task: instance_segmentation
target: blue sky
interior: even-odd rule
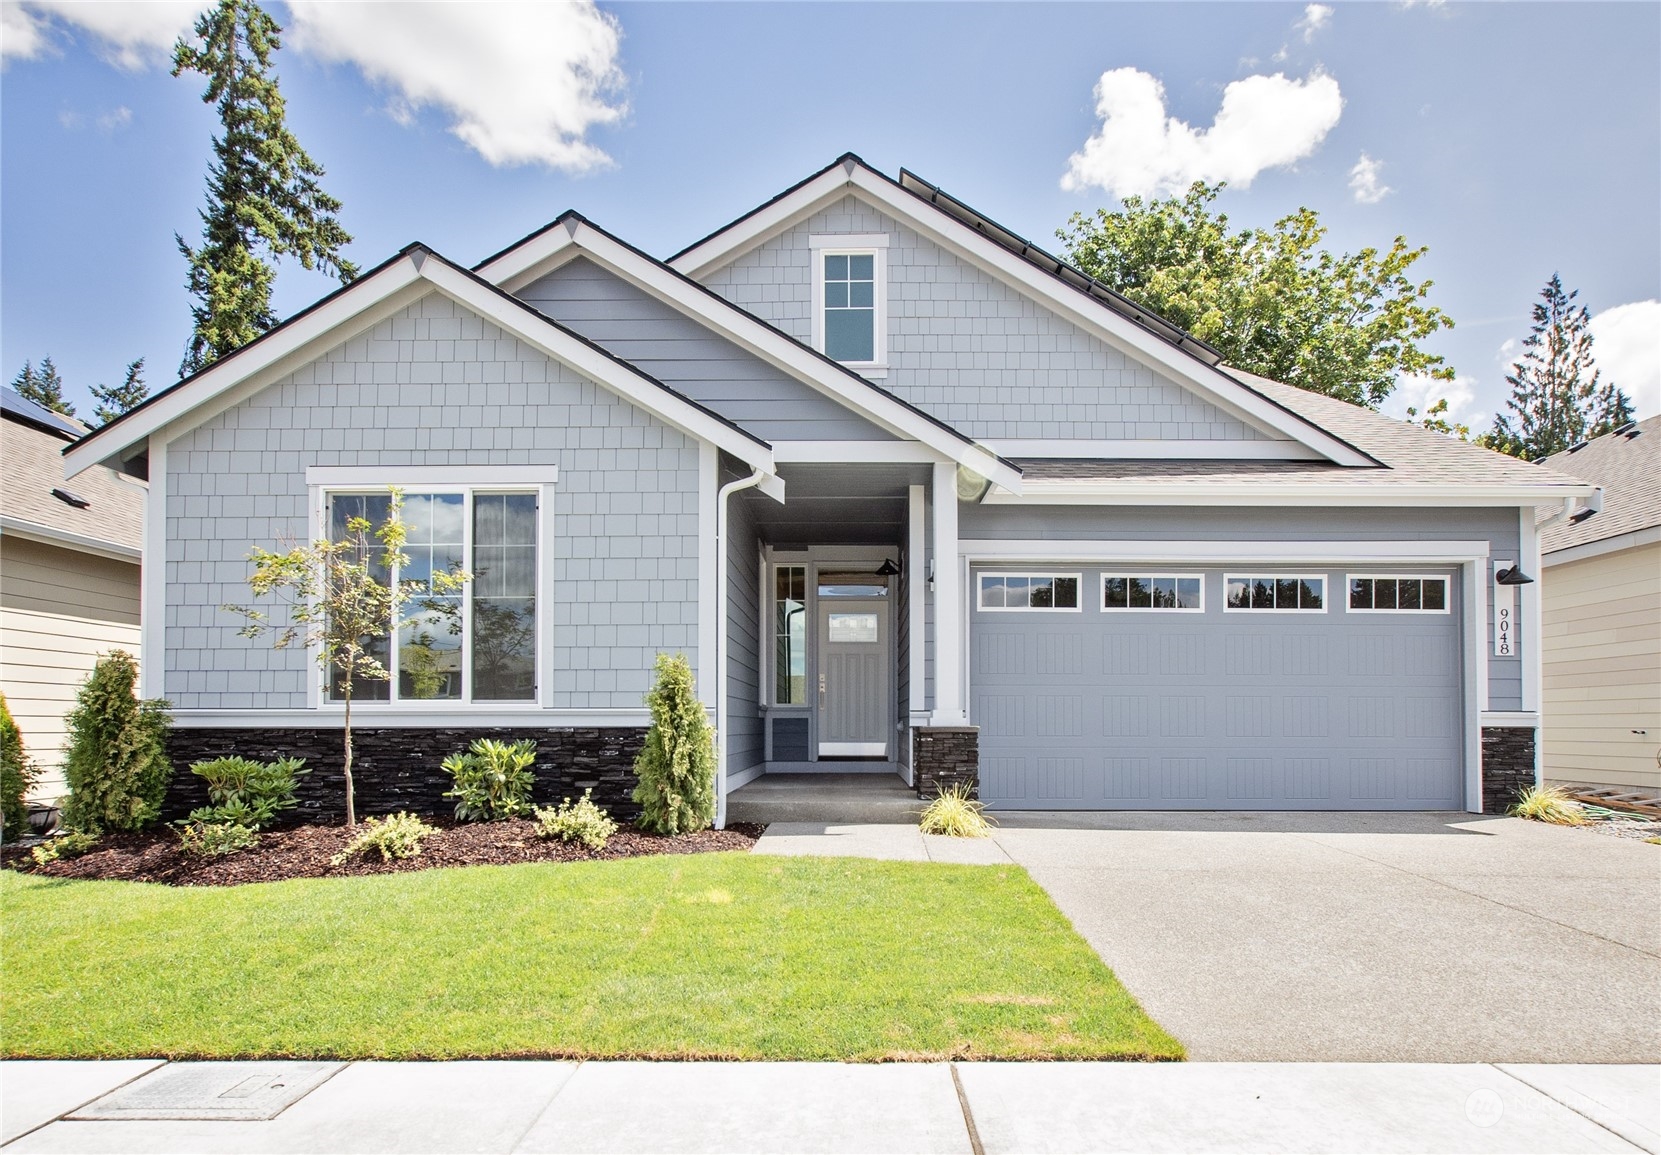
[[[1234,178],[1219,204],[1240,224],[1266,224],[1303,204],[1321,211],[1333,249],[1385,246],[1399,233],[1431,250],[1417,268],[1458,328],[1433,340],[1461,377],[1433,389],[1480,429],[1503,401],[1507,356],[1527,332],[1529,305],[1554,270],[1596,314],[1599,363],[1652,414],[1661,407],[1661,4],[631,4],[566,6],[272,5],[291,33],[277,63],[294,131],[328,171],[326,187],[343,200],[353,259],[371,266],[414,239],[470,264],[572,206],[648,251],[666,256],[850,149],[890,174],[904,165],[1041,244],[1074,212],[1114,204],[1126,189],[1176,187],[1195,176]],[[171,382],[188,332],[188,301],[173,233],[194,239],[213,120],[194,79],[168,77],[161,47],[188,21],[190,3],[108,7],[7,1],[0,9],[0,367],[8,381],[26,360],[52,355],[84,415],[89,384],[118,381],[126,361],[146,356],[153,390]],[[287,265],[278,277],[278,311],[290,314],[332,286]]]

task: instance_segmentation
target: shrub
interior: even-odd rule
[[[48,840],[33,848],[31,852],[31,857],[37,866],[43,866],[60,859],[68,859],[78,857],[94,849],[99,839],[94,835],[76,832],[69,832]]]
[[[77,703],[66,718],[69,734],[63,774],[71,791],[64,811],[65,828],[94,834],[109,830],[137,830],[153,822],[159,813],[172,772],[164,747],[168,726],[167,703],[161,700],[139,701],[135,692],[137,665],[131,656],[118,649],[100,659],[79,692]]]
[[[259,835],[253,826],[232,822],[192,821],[178,826],[183,850],[187,853],[208,857],[223,856],[252,848],[257,844]]]
[[[268,828],[280,811],[297,806],[296,777],[310,773],[300,758],[280,758],[271,762],[261,762],[234,756],[192,764],[191,772],[205,780],[212,805],[193,810],[189,816],[191,824],[213,824],[243,826],[257,831]]]
[[[938,790],[937,795],[924,810],[920,818],[920,828],[923,833],[948,835],[958,837],[984,837],[990,834],[991,824],[984,814],[984,804],[970,797],[970,787],[962,782]]]
[[[343,851],[331,857],[331,865],[341,866],[350,858],[374,850],[379,852],[383,861],[411,858],[419,855],[422,841],[436,831],[413,814],[401,812],[384,819],[370,818]]]
[[[1528,788],[1511,810],[1512,814],[1522,818],[1562,825],[1584,825],[1589,822],[1580,805],[1571,798],[1567,790],[1558,786],[1535,785]]]
[[[539,835],[544,838],[558,838],[564,842],[578,841],[592,851],[603,850],[608,840],[618,830],[618,824],[608,816],[607,812],[592,801],[591,790],[585,790],[581,799],[573,805],[568,797],[556,808],[538,808],[534,811]]]
[[[714,789],[716,765],[712,731],[704,708],[695,695],[692,671],[685,656],[660,654],[656,662],[656,684],[646,696],[653,720],[634,768],[639,781],[632,798],[643,806],[638,824],[642,829],[670,835],[709,828],[715,815]]]
[[[21,735],[6,704],[4,696],[0,694],[0,840],[21,838],[28,829],[26,795],[38,779],[38,767],[25,753]]]
[[[536,757],[536,744],[528,739],[509,744],[486,738],[474,741],[469,752],[452,754],[441,765],[453,778],[455,787],[442,796],[456,799],[455,816],[462,821],[493,821],[517,816],[531,811],[531,791],[535,778],[530,768]]]

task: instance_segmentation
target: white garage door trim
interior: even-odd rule
[[[958,541],[960,589],[970,591],[972,566],[1020,564],[1058,567],[1105,564],[1237,566],[1255,564],[1330,566],[1336,569],[1358,566],[1450,565],[1459,567],[1464,619],[1460,630],[1464,686],[1464,762],[1465,810],[1481,813],[1481,717],[1488,703],[1488,664],[1485,644],[1488,624],[1487,566],[1491,545],[1486,541],[1274,541],[962,539]],[[963,702],[973,703],[968,644],[973,598],[960,598],[959,636],[963,641],[957,663]]]

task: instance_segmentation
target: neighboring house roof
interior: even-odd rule
[[[183,423],[200,424],[221,406],[241,398],[244,390],[261,388],[433,291],[440,291],[543,353],[608,388],[667,423],[715,445],[768,475],[760,488],[782,501],[784,484],[777,477],[770,444],[678,392],[426,246],[415,244],[243,347],[176,384],[70,447],[64,454],[69,475],[123,455],[155,433]]]
[[[1329,429],[1380,462],[1384,469],[1356,470],[1321,462],[1147,460],[1019,461],[1031,498],[1108,496],[1148,492],[1149,500],[1213,499],[1236,493],[1270,493],[1363,502],[1369,493],[1390,488],[1393,499],[1418,495],[1429,501],[1474,503],[1532,497],[1543,501],[1589,496],[1595,487],[1558,470],[1512,458],[1334,398],[1285,385],[1235,369],[1226,371],[1307,419]]]
[[[0,516],[0,532],[47,542],[86,552],[137,560],[141,541],[143,494],[137,487],[122,481],[106,468],[89,471],[70,483],[65,481],[61,451],[85,432],[78,422],[53,414],[7,388],[0,388],[0,410],[3,414],[0,444],[4,460],[4,504]],[[66,497],[54,496],[54,489]]]
[[[1661,415],[1657,415],[1545,458],[1538,467],[1570,474],[1603,487],[1601,510],[1594,516],[1573,524],[1559,523],[1542,531],[1541,551],[1551,553],[1661,526]]]
[[[581,253],[783,371],[897,435],[918,441],[1012,489],[1020,487],[1019,471],[953,427],[734,304],[678,270],[627,243],[573,210],[475,266],[475,272],[509,292],[517,292]]]
[[[719,268],[841,196],[855,192],[917,232],[1028,295],[1110,345],[1171,376],[1175,381],[1241,420],[1294,441],[1323,458],[1343,465],[1364,467],[1378,464],[1334,433],[1315,425],[1219,369],[1216,351],[1156,315],[1137,308],[1077,270],[1041,251],[909,173],[910,189],[850,154],[669,259],[669,265],[695,279]]]

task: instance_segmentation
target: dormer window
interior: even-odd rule
[[[875,377],[886,368],[886,235],[813,235],[810,240],[815,265],[813,335],[815,347],[832,359]]]

